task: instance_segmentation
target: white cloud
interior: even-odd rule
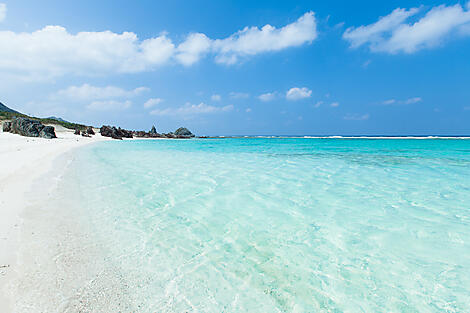
[[[110,100],[107,100],[103,101],[94,101],[90,103],[87,107],[88,109],[98,111],[122,110],[129,108],[132,104],[131,100],[121,101]]]
[[[294,87],[287,91],[286,96],[287,99],[290,100],[298,100],[311,97],[312,91],[305,87],[300,88],[296,87]]]
[[[404,101],[404,104],[410,104],[417,103],[422,101],[422,98],[418,97],[412,97],[414,98],[410,98]]]
[[[338,107],[339,106],[339,102],[334,102],[329,105],[332,107]]]
[[[67,32],[65,28],[58,26],[47,26],[42,29],[31,33],[16,33],[9,31],[0,31],[0,69],[26,76],[40,76],[55,77],[67,74],[90,75],[99,75],[113,73],[128,73],[146,71],[167,63],[173,55],[174,49],[173,43],[164,35],[140,41],[134,33],[126,32],[119,34],[108,31],[100,32],[80,32],[74,35]]]
[[[185,41],[178,45],[177,50],[176,59],[182,64],[186,66],[192,65],[198,61],[205,54],[211,49],[212,42],[205,34],[199,33],[194,33],[189,35]]]
[[[252,109],[251,108],[247,108],[245,111],[248,113],[252,112]]]
[[[388,99],[390,100],[386,100],[381,103],[385,105],[390,105],[396,103],[396,100],[394,99]]]
[[[7,11],[7,7],[6,4],[2,3],[0,3],[0,22],[3,22],[5,20]]]
[[[418,8],[413,8],[409,10],[398,8],[388,15],[384,17],[379,18],[377,22],[373,24],[365,26],[361,26],[356,28],[351,27],[347,29],[343,35],[343,38],[349,41],[352,48],[356,48],[366,43],[376,43],[381,41],[384,39],[382,37],[385,32],[393,30],[397,28],[408,18],[418,12]]]
[[[151,98],[144,103],[144,108],[150,108],[155,106],[161,103],[162,101],[163,103],[163,99],[159,98]]]
[[[314,105],[315,108],[319,108],[323,103],[323,101],[317,101]]]
[[[409,9],[409,10],[398,8],[388,15],[380,18],[376,23],[370,25],[353,28],[348,28],[343,35],[344,39],[350,42],[351,48],[356,48],[362,45],[368,45],[369,49],[374,52],[385,52],[394,54],[400,52],[409,53],[413,53],[419,50],[434,47],[442,43],[444,39],[448,39],[453,33],[459,33],[464,34],[466,29],[470,29],[470,7],[467,2],[466,10],[459,4],[452,6],[448,6],[442,5],[431,8],[424,16],[413,23],[406,23],[407,20],[418,13],[420,9],[416,8]]]
[[[115,33],[110,31],[69,33],[63,26],[47,26],[37,31],[27,32],[0,31],[0,71],[22,79],[35,80],[43,80],[70,74],[87,76],[108,75],[119,73],[135,73],[154,70],[160,66],[177,62],[186,66],[192,65],[209,53],[215,56],[217,62],[228,64],[234,63],[241,57],[298,46],[311,42],[317,37],[316,22],[313,12],[308,12],[294,22],[278,29],[267,24],[260,29],[256,27],[248,27],[224,39],[212,40],[202,33],[191,33],[177,47],[165,33],[145,40],[140,39],[132,32]],[[0,18],[5,15],[6,6],[0,6]]]
[[[215,113],[228,112],[233,110],[233,105],[229,105],[221,107],[212,106],[204,103],[201,103],[197,105],[186,103],[185,105],[180,107],[174,108],[158,109],[151,111],[151,115],[164,116],[187,116],[203,114],[211,114]]]
[[[132,90],[127,90],[114,86],[98,87],[87,84],[83,84],[82,86],[69,86],[68,88],[60,90],[55,93],[51,95],[51,99],[66,99],[78,101],[88,100],[110,99],[115,98],[127,98],[137,96],[150,89],[146,87],[139,87]]]
[[[276,96],[276,93],[274,92],[272,93],[266,93],[262,94],[259,96],[258,97],[261,101],[266,102],[274,100]]]
[[[250,95],[248,93],[236,92],[230,92],[229,96],[231,97],[229,98],[236,99],[244,99],[249,98]]]
[[[368,120],[370,116],[369,114],[349,114],[343,117],[346,120],[352,120],[357,121]]]
[[[384,105],[395,105],[410,104],[417,103],[422,101],[422,98],[420,97],[412,97],[404,100],[400,100],[392,99],[386,100],[381,103]]]
[[[217,94],[215,94],[211,96],[211,100],[214,101],[221,101],[221,96]]]
[[[265,52],[276,51],[291,47],[299,46],[306,43],[310,43],[317,38],[316,20],[313,12],[307,12],[296,21],[283,27],[278,29],[268,24],[259,29],[258,27],[247,27],[225,39],[215,40],[213,46],[214,50],[217,51],[216,61],[219,63],[230,64],[236,63],[240,57],[252,55]]]

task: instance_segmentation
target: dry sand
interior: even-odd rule
[[[91,143],[108,139],[98,134],[90,138],[74,135],[72,131],[56,125],[57,139],[48,139],[24,137],[13,134],[0,132],[0,312],[6,313],[11,311],[11,302],[4,291],[5,285],[17,274],[15,266],[17,257],[20,230],[22,225],[21,212],[29,203],[24,194],[29,191],[34,181],[52,169],[56,159],[67,151]]]

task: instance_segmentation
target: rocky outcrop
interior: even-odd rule
[[[45,127],[41,129],[39,133],[39,137],[49,139],[57,138],[56,134],[55,133],[55,128],[52,126],[45,126]]]
[[[142,131],[132,131],[133,135],[138,138],[157,138],[164,137],[161,134],[148,132]]]
[[[80,135],[80,130],[78,129],[76,129],[74,133],[74,135]]]
[[[176,136],[171,132],[169,133],[165,133],[162,135],[166,138],[171,138],[169,139],[176,138]]]
[[[141,131],[134,131],[132,132],[135,137],[140,138],[160,138],[165,137],[157,132],[155,126],[153,126],[149,132]]]
[[[190,132],[187,128],[181,128],[177,129],[174,133],[170,133],[162,134],[158,134],[154,125],[149,132],[141,131],[131,131],[119,128],[112,126],[103,126],[99,129],[102,136],[109,137],[116,139],[131,138],[135,137],[140,138],[179,138],[183,139],[192,138],[196,136]]]
[[[50,126],[45,126],[38,121],[30,119],[19,117],[15,117],[12,121],[10,127],[10,132],[24,136],[33,137],[39,137],[48,139],[57,138],[56,136],[54,127]]]
[[[132,132],[124,129],[113,127],[115,126],[105,126],[103,125],[100,129],[101,136],[110,137],[114,139],[118,139],[120,140],[124,138],[133,138],[133,136]]]
[[[10,132],[11,130],[11,122],[4,122],[3,125],[3,132]]]
[[[91,135],[95,135],[95,133],[92,127],[90,125],[88,128],[87,126],[86,133],[86,134]]]
[[[178,138],[191,138],[196,136],[190,131],[186,128],[182,127],[180,128],[178,128],[173,134]]]

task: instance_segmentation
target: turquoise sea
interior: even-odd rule
[[[83,226],[85,240],[96,246],[92,256],[101,270],[94,274],[94,284],[76,286],[77,301],[94,302],[89,308],[98,308],[100,299],[89,300],[100,292],[107,297],[107,304],[125,312],[470,312],[470,140],[330,139],[285,138],[281,139],[239,139],[152,140],[102,142],[78,150],[56,192],[69,195],[60,199],[63,209],[75,212],[74,224]]]

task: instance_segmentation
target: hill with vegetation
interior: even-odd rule
[[[86,125],[68,122],[59,118],[54,117],[48,118],[39,118],[26,115],[16,111],[6,106],[0,102],[0,121],[5,120],[10,120],[15,117],[23,117],[28,118],[39,121],[44,124],[60,125],[66,128],[75,130],[77,129],[82,130],[86,130],[87,126]]]

